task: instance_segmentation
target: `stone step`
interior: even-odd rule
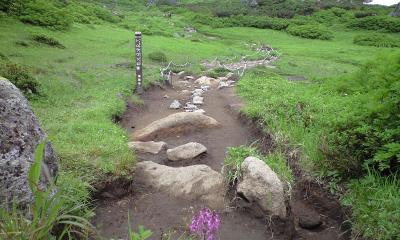
[[[167,152],[168,159],[171,161],[175,161],[188,160],[192,159],[206,152],[207,148],[201,144],[199,143],[194,142],[190,142],[190,143],[185,144],[172,149],[168,149]]]
[[[133,140],[138,141],[149,141],[154,139],[158,137],[171,135],[193,130],[197,128],[197,129],[206,128],[213,128],[221,125],[214,119],[201,113],[187,112],[181,112],[179,113],[172,114],[164,118],[154,121],[144,128],[140,130],[134,132],[131,136]]]

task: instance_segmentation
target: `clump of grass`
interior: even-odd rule
[[[398,239],[400,236],[400,230],[399,226],[400,222],[400,213],[399,209],[400,203],[400,183],[398,174],[388,177],[382,177],[376,172],[370,171],[363,179],[352,181],[349,187],[349,190],[342,200],[343,204],[348,206],[352,206],[352,222],[355,235],[360,235],[365,238],[370,239]]]
[[[164,63],[168,61],[167,57],[165,53],[161,51],[154,51],[156,52],[152,52],[148,54],[149,59],[153,61],[158,62]]]
[[[49,46],[58,48],[63,49],[65,49],[65,46],[60,42],[58,40],[48,36],[44,35],[35,35],[31,38],[36,42],[42,44],[48,45]]]
[[[359,45],[365,46],[386,47],[400,47],[400,43],[399,43],[398,39],[395,38],[389,35],[376,33],[372,33],[374,34],[364,34],[355,36],[353,40],[353,43]]]
[[[30,96],[30,94],[35,94],[39,93],[39,89],[40,85],[38,81],[32,75],[31,71],[28,67],[22,66],[11,62],[5,61],[7,62],[1,62],[0,60],[0,76],[4,77],[14,84],[14,85],[22,91],[25,95]]]
[[[280,152],[272,153],[266,156],[262,155],[255,147],[249,146],[240,146],[238,147],[232,147],[228,148],[227,156],[224,160],[224,166],[226,170],[226,175],[227,179],[230,184],[235,184],[242,176],[241,169],[241,165],[246,158],[251,156],[256,157],[264,161],[271,169],[277,173],[281,180],[292,183],[294,179],[292,172],[290,168],[287,164],[284,155]]]

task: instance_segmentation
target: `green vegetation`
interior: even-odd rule
[[[55,47],[63,49],[66,47],[57,40],[51,37],[44,35],[35,35],[31,38],[35,41],[39,43],[49,45],[47,46]]]
[[[286,160],[283,154],[279,152],[273,153],[266,156],[263,156],[256,148],[252,147],[242,146],[237,147],[232,147],[228,148],[227,155],[224,161],[224,166],[226,173],[227,180],[231,184],[235,184],[241,177],[241,165],[246,158],[251,156],[256,157],[262,160],[275,171],[282,180],[290,184],[293,183],[294,178],[292,172],[290,168],[287,164]]]
[[[153,61],[158,62],[164,63],[168,61],[167,57],[165,53],[160,51],[155,51],[157,52],[152,52],[148,55],[149,59]]]
[[[190,62],[190,67],[173,69],[197,74],[202,70],[199,63],[204,60],[248,57],[259,60],[260,55],[252,46],[270,45],[279,52],[279,60],[275,63],[277,68],[258,68],[246,73],[238,85],[238,92],[246,102],[245,114],[263,122],[266,130],[274,135],[278,146],[302,148],[302,168],[328,180],[335,191],[340,184],[350,182],[343,201],[353,209],[352,221],[356,234],[375,239],[396,239],[400,234],[395,227],[399,225],[398,211],[394,208],[400,199],[398,195],[399,148],[399,63],[399,18],[387,17],[392,8],[359,5],[359,1],[280,1],[261,1],[258,7],[244,6],[239,1],[186,1],[176,6],[145,7],[143,1],[129,0],[112,1],[106,0],[67,1],[55,0],[6,0],[0,2],[0,75],[9,79],[29,97],[34,110],[60,157],[62,170],[56,184],[60,191],[53,203],[63,200],[63,208],[54,210],[57,216],[68,214],[88,219],[93,215],[90,196],[96,187],[117,178],[131,178],[136,158],[127,146],[128,136],[111,120],[123,114],[126,100],[141,102],[132,92],[134,88],[133,63],[133,31],[143,32],[144,87],[159,79],[159,67],[170,59],[179,64]],[[240,176],[240,163],[249,155],[259,156],[287,182],[292,182],[293,178],[281,151],[264,157],[252,147],[230,148],[226,161],[230,183]],[[8,225],[8,230],[29,229],[26,220],[14,211],[9,213],[2,211],[1,218],[20,225]],[[53,218],[43,222],[49,232],[58,221]],[[227,74],[224,69],[215,69],[207,74],[216,77]],[[306,81],[288,81],[287,76],[304,76]],[[41,47],[37,42],[55,47]],[[188,31],[189,27],[198,31]]]
[[[333,33],[327,29],[322,27],[318,25],[293,25],[288,27],[287,32],[292,35],[297,36],[304,38],[315,39],[325,40],[329,40],[333,38]]]
[[[400,212],[398,208],[400,201],[400,186],[398,174],[387,177],[383,177],[373,172],[369,172],[366,177],[365,177],[360,180],[355,180],[351,182],[348,193],[343,200],[344,204],[353,208],[353,228],[355,232],[354,236],[361,236],[366,238],[381,239],[398,239],[400,236],[400,230],[397,225],[400,221]]]
[[[399,42],[396,38],[389,35],[380,34],[376,33],[372,34],[370,33],[368,34],[364,34],[355,36],[353,40],[354,44],[366,46],[385,47],[400,47],[400,43]]]
[[[56,190],[50,175],[45,177],[51,181],[49,188],[44,191],[38,187],[42,170],[42,165],[45,143],[43,142],[37,146],[35,154],[35,159],[29,171],[28,177],[30,188],[34,196],[34,201],[28,209],[28,218],[14,203],[11,210],[0,209],[0,237],[3,239],[39,239],[37,240],[53,239],[56,235],[62,240],[64,236],[70,239],[75,236],[86,236],[91,225],[86,219],[73,214],[80,211],[86,207],[83,203],[79,202],[73,206],[66,204],[69,200],[66,192]]]
[[[32,93],[35,94],[39,93],[39,88],[40,84],[39,83],[32,75],[31,70],[27,67],[21,66],[17,64],[9,62],[10,61],[1,61],[0,59],[0,76],[2,76],[8,79],[9,80],[22,91],[28,96],[31,96]]]

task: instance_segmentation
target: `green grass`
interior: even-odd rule
[[[387,240],[392,239],[400,239],[400,233],[399,225],[400,221],[400,184],[398,174],[390,177],[382,177],[373,172],[369,172],[367,176],[359,180],[352,181],[350,185],[348,194],[344,197],[343,202],[346,206],[351,206],[353,211],[352,218],[352,222],[355,236],[360,236],[368,238]]]

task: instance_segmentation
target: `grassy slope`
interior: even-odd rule
[[[119,63],[133,64],[133,32],[116,26],[107,24],[90,26],[77,24],[68,32],[56,32],[20,23],[12,19],[2,19],[0,26],[0,52],[8,56],[12,61],[25,65],[32,66],[37,72],[36,76],[42,85],[44,96],[31,102],[35,111],[54,144],[61,158],[63,169],[72,171],[75,175],[83,177],[87,180],[97,180],[107,173],[123,173],[132,166],[133,155],[126,146],[127,138],[126,133],[112,122],[112,116],[123,113],[125,100],[134,86],[134,73],[132,69],[113,67]],[[178,39],[160,36],[144,36],[144,47],[145,79],[146,83],[158,80],[159,63],[153,63],[147,59],[147,54],[153,51],[165,51],[169,59],[177,63],[192,62],[194,72],[199,70],[198,64],[200,60],[217,56],[230,56],[249,52],[244,49],[240,49],[239,43],[233,43],[229,41],[222,41],[216,42],[204,39],[200,42],[195,42],[182,38]],[[51,48],[44,45],[39,45],[30,40],[32,35],[38,33],[48,35],[57,39],[65,45],[66,49]],[[14,42],[24,40],[30,43],[29,47],[18,46]]]

